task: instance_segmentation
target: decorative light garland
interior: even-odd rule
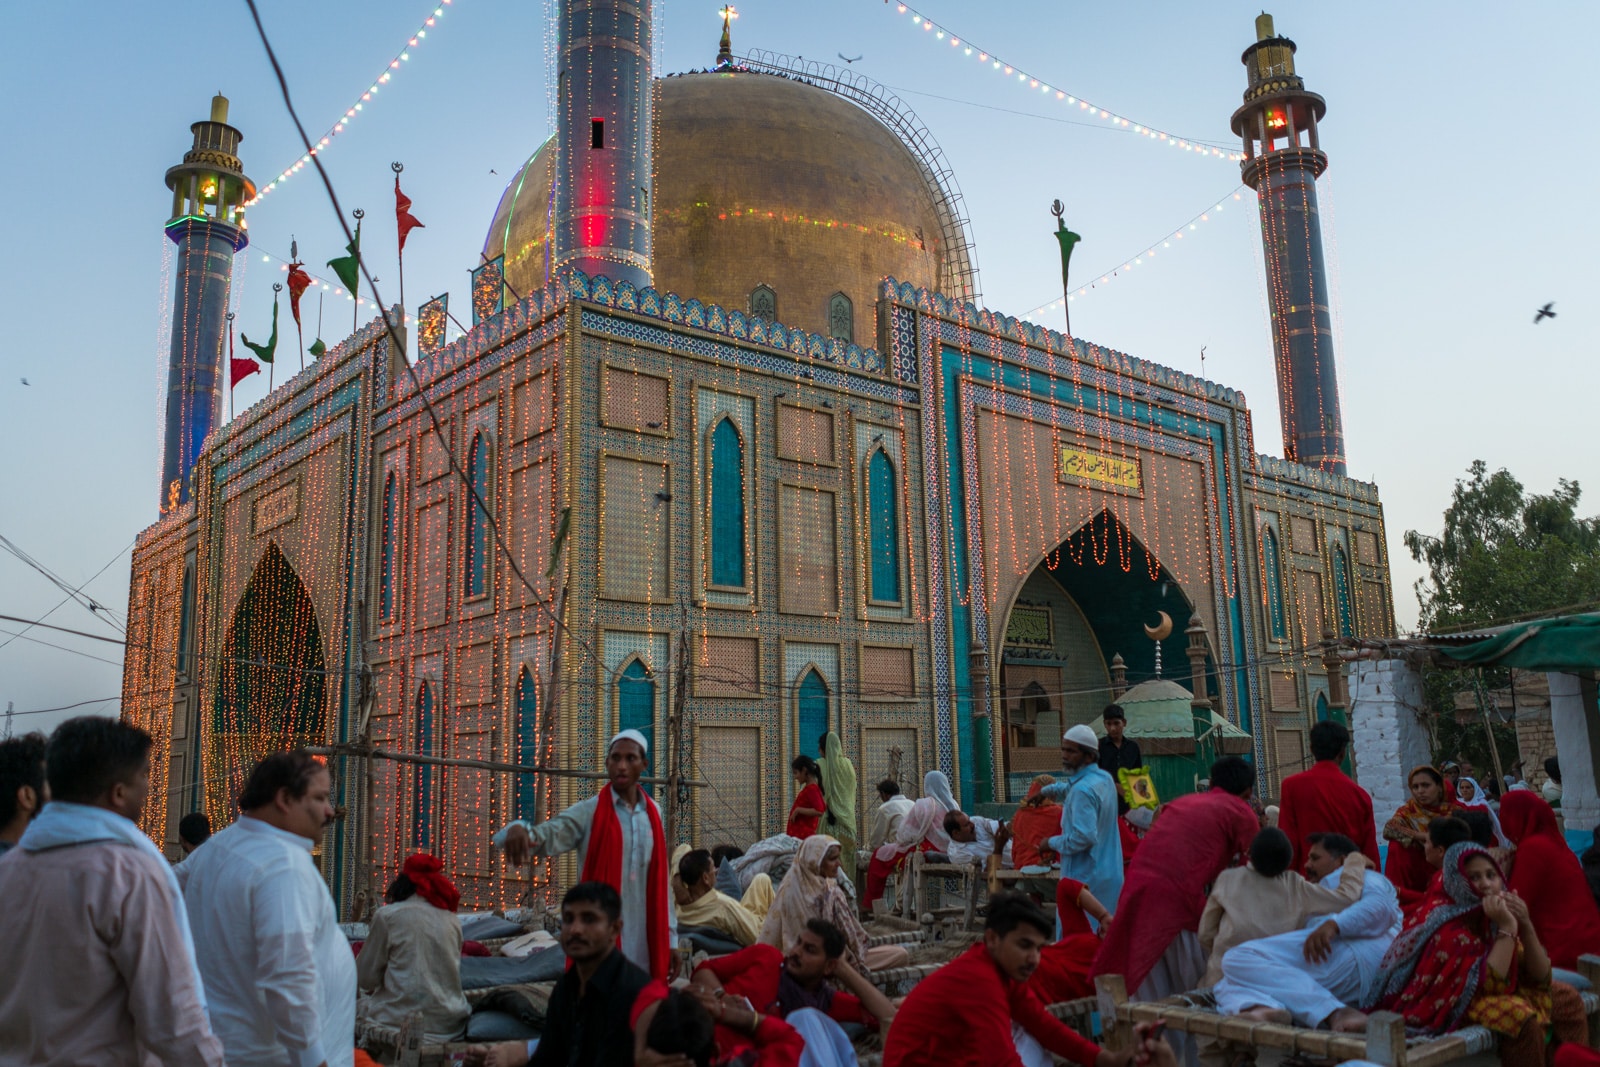
[[[1068,105],[1077,105],[1081,111],[1092,117],[1105,119],[1114,127],[1126,129],[1140,136],[1210,158],[1236,162],[1244,158],[1242,153],[1227,150],[1198,141],[1170,134],[1101,107],[1059,88],[973,45],[944,26],[904,3],[898,3],[898,13],[910,15],[912,25],[932,34],[934,39],[948,42],[952,48],[961,50],[961,55],[973,57],[1009,79],[1014,75],[1017,82]]]
[[[257,203],[279,185],[295,175],[311,163],[311,157],[325,150],[336,136],[343,132],[380,90],[411,57],[410,52],[422,43],[431,29],[443,15],[445,7],[452,5],[455,0],[438,0],[438,4],[425,19],[420,27],[408,39],[405,45],[386,66],[385,69],[315,144],[308,153],[304,154],[258,190],[256,196],[241,206],[247,208]]]
[[[1124,258],[1121,265],[1092,276],[1093,280],[1084,285],[1076,287],[1065,299],[1071,302],[1087,294],[1090,289],[1106,283],[1156,257],[1158,249],[1170,249],[1173,241],[1182,241],[1187,233],[1196,232],[1199,226],[1212,220],[1212,216],[1223,211],[1227,200],[1243,201],[1242,191],[1245,187],[1241,184],[1211,207],[1195,215],[1182,225],[1156,242],[1152,242],[1143,252],[1131,257]],[[1045,312],[1060,309],[1063,305],[1063,300],[1059,298],[1040,305],[1025,313],[1020,317],[1027,319]]]

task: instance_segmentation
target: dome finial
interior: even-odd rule
[[[720,9],[719,14],[722,19],[722,30],[716,64],[716,68],[726,68],[732,66],[731,40],[731,21],[737,19],[738,15],[737,9],[731,4],[727,4]]]

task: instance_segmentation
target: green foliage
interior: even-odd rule
[[[1452,632],[1548,613],[1575,611],[1600,603],[1600,517],[1579,518],[1580,486],[1563,478],[1551,494],[1531,494],[1504,468],[1490,475],[1481,459],[1470,466],[1467,479],[1458,479],[1438,537],[1407,530],[1403,540],[1413,559],[1428,566],[1428,576],[1414,585],[1420,608],[1419,629],[1425,632]],[[1455,716],[1455,693],[1470,693],[1477,687],[1502,688],[1510,682],[1507,671],[1432,670],[1425,681],[1435,758],[1470,759],[1484,778],[1493,774],[1487,737],[1480,718],[1458,723]],[[1508,770],[1518,757],[1514,728],[1495,722],[1491,729],[1504,767]]]
[[[1457,481],[1439,537],[1407,530],[1403,541],[1414,559],[1428,566],[1429,576],[1416,582],[1421,630],[1439,632],[1468,628],[1600,601],[1600,517],[1578,518],[1580,486],[1563,478],[1551,494],[1527,494],[1519,481],[1503,468],[1490,476],[1483,460],[1473,461],[1467,478]]]

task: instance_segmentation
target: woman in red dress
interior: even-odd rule
[[[800,755],[793,760],[791,766],[798,792],[791,807],[785,832],[791,837],[804,840],[817,832],[821,816],[826,812],[827,806],[821,782],[820,766],[810,756]]]
[[[1434,874],[1424,855],[1428,840],[1428,826],[1432,819],[1455,815],[1460,809],[1445,797],[1445,778],[1432,766],[1423,765],[1413,769],[1408,778],[1411,799],[1401,806],[1383,828],[1383,836],[1389,843],[1384,874],[1396,888],[1419,892],[1426,890]]]

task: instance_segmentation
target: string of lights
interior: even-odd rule
[[[1037,92],[1041,97],[1052,98],[1069,106],[1077,106],[1080,112],[1147,139],[1202,156],[1234,162],[1243,158],[1243,154],[1198,139],[1179,137],[1094,104],[1062,89],[976,46],[950,29],[904,3],[897,3],[898,14],[909,15],[911,25],[929,34],[931,39],[949,44],[952,54],[970,57],[1030,92]]]
[[[1145,246],[1143,251],[1121,259],[1120,264],[1090,275],[1091,281],[1076,288],[1064,298],[1069,302],[1075,302],[1099,286],[1107,284],[1138,267],[1154,261],[1159,251],[1172,249],[1175,242],[1183,242],[1188,234],[1198,232],[1201,226],[1211,221],[1223,211],[1228,201],[1242,202],[1244,187],[1242,183],[1214,202],[1213,206],[1198,212],[1178,227]],[[1043,313],[1061,309],[1064,299],[1058,298],[1033,308],[1020,317],[1027,319]]]
[[[306,152],[258,190],[256,196],[245,203],[244,207],[253,206],[279,186],[302,171],[310,162],[312,157],[325,152],[339,134],[343,133],[374,99],[411,58],[411,53],[426,41],[429,30],[434,29],[454,0],[438,0],[438,5],[433,7],[422,23],[369,86],[345,111],[341,116]]]

